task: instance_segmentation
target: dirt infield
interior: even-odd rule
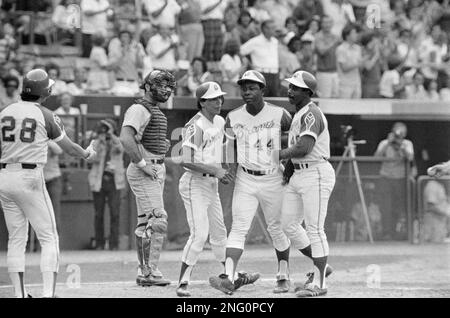
[[[383,243],[369,244],[341,243],[331,245],[329,262],[334,268],[334,272],[328,279],[328,297],[350,298],[355,297],[371,298],[386,297],[450,297],[450,244],[416,246],[405,243]],[[179,274],[181,251],[163,251],[160,268],[166,276],[173,281],[169,287],[152,287],[144,288],[136,286],[134,281],[137,263],[134,251],[109,252],[105,251],[69,251],[61,253],[61,263],[57,289],[58,296],[66,298],[175,298],[176,280]],[[243,287],[231,296],[227,296],[211,288],[207,282],[207,278],[220,272],[222,267],[214,259],[211,251],[205,251],[193,273],[191,290],[193,298],[294,298],[293,288],[288,294],[276,295],[271,292],[275,282],[276,260],[274,251],[268,246],[248,246],[239,265],[239,269],[261,272],[261,278],[253,285]],[[38,298],[41,292],[39,266],[39,254],[28,254],[26,280],[28,291]],[[311,262],[292,249],[290,265],[292,284],[304,282],[305,273],[311,269]],[[0,298],[13,296],[6,267],[6,253],[0,253]]]

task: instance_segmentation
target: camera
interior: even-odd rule
[[[342,125],[340,126],[341,130],[341,135],[343,139],[348,139],[354,137],[354,136],[356,133],[352,126],[348,125]]]

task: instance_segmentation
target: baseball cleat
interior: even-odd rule
[[[189,291],[187,289],[188,285],[189,284],[185,282],[178,285],[176,292],[177,296],[182,297],[190,297],[191,295]]]
[[[170,285],[171,281],[167,280],[162,277],[156,277],[151,274],[147,276],[142,276],[140,275],[136,278],[136,282],[138,286],[148,287],[149,286],[165,286]]]
[[[273,293],[279,294],[277,293],[286,293],[289,291],[290,287],[290,280],[288,279],[280,279],[276,281],[276,286],[273,291]]]
[[[245,285],[252,284],[256,282],[260,277],[260,274],[258,273],[248,273],[241,271],[242,272],[238,272],[238,277],[234,282],[234,290],[236,290]]]
[[[224,293],[228,295],[232,295],[234,291],[234,285],[231,281],[226,274],[222,274],[217,277],[215,276],[209,278],[209,282],[211,286],[212,287],[223,292]]]
[[[295,292],[296,292],[302,289],[306,288],[306,286],[313,283],[314,279],[314,272],[308,272],[306,275],[307,279],[304,284],[295,288]],[[326,268],[325,275],[326,278],[332,274],[333,272],[333,268],[329,265],[327,264]]]
[[[321,288],[316,285],[312,286],[313,285],[309,285],[302,289],[299,289],[296,293],[296,297],[301,298],[314,297],[323,296],[327,294],[327,289],[325,288]]]

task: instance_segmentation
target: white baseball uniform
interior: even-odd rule
[[[335,173],[331,164],[327,161],[330,156],[330,137],[326,118],[320,109],[311,101],[296,113],[293,119],[289,135],[289,147],[295,145],[302,136],[307,135],[315,138],[315,144],[312,151],[303,158],[293,158],[292,161],[296,169],[284,191],[282,209],[282,225],[293,246],[298,249],[302,249],[311,244],[312,256],[317,257],[327,256],[329,252],[327,239],[324,229],[324,225],[327,212],[328,201],[335,184]],[[306,232],[302,225],[303,219],[306,225]]]
[[[182,261],[188,265],[195,265],[209,235],[212,250],[216,258],[219,262],[225,261],[225,252],[227,237],[227,233],[223,217],[222,207],[218,190],[218,178],[186,169],[187,170],[180,179],[179,186],[179,191],[185,205],[187,218],[190,230],[190,235],[183,252]],[[186,124],[183,139],[183,147],[188,147],[192,149],[194,162],[221,167],[225,120],[220,116],[216,115],[212,123],[200,111]]]
[[[57,272],[59,265],[59,241],[52,203],[46,189],[43,171],[43,167],[47,160],[48,140],[50,139],[56,142],[62,140],[65,134],[63,126],[59,117],[37,103],[21,101],[10,105],[3,110],[0,114],[1,145],[0,196],[9,235],[7,259],[8,271],[12,273],[25,272],[25,251],[28,238],[28,222],[30,222],[40,242],[42,249],[40,268],[42,272]]]
[[[282,183],[282,175],[279,164],[271,160],[271,151],[280,149],[282,132],[288,132],[292,118],[288,112],[280,107],[265,103],[263,108],[255,117],[247,112],[246,104],[228,113],[226,124],[226,138],[237,142],[237,160],[239,165],[237,171],[232,206],[232,228],[227,241],[227,248],[234,248],[243,249],[248,232],[258,207],[258,202],[261,206],[274,247],[280,251],[285,251],[289,246],[289,241],[282,229],[280,220],[281,212],[281,204],[283,188]]]

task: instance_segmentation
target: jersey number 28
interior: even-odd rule
[[[30,143],[34,142],[36,133],[37,123],[35,119],[29,118],[25,118],[22,122],[22,127],[20,131],[20,140],[25,143]],[[16,128],[16,122],[14,118],[10,116],[2,118],[2,125],[3,123],[2,132],[2,140],[5,142],[15,142],[15,134],[10,133]]]

